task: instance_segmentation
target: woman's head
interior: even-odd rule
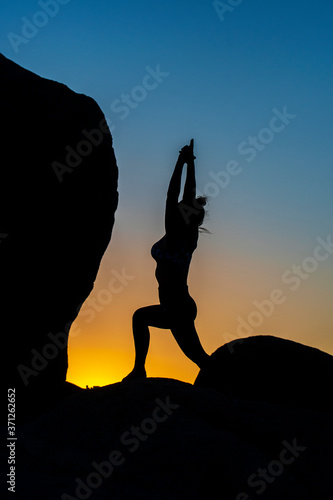
[[[193,218],[193,225],[194,223],[199,227],[200,227],[204,221],[206,213],[205,207],[207,203],[207,198],[202,196],[199,196],[193,200],[193,207],[195,212],[192,214]],[[191,222],[191,217],[190,220]]]
[[[186,224],[190,224],[192,226],[200,227],[204,221],[206,213],[205,206],[207,203],[207,198],[202,196],[193,199],[191,203],[182,201],[180,203],[180,209],[183,216],[185,220]]]

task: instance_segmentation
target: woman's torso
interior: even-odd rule
[[[151,250],[152,256],[157,263],[155,275],[161,289],[165,291],[175,292],[187,289],[187,281],[190,264],[193,252],[197,245],[197,234],[185,233],[177,239],[170,237],[166,234],[157,242],[153,246]]]

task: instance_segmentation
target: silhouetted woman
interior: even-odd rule
[[[193,139],[189,146],[185,146],[180,152],[169,186],[167,195],[165,217],[165,234],[158,242],[153,245],[151,252],[157,263],[156,276],[159,286],[159,294],[160,304],[141,308],[136,311],[133,316],[133,332],[136,354],[134,370],[123,380],[134,378],[146,377],[145,363],[150,341],[149,326],[165,329],[170,329],[175,339],[185,355],[201,368],[207,363],[209,357],[202,347],[196,331],[194,322],[197,312],[195,301],[189,294],[187,280],[192,255],[197,246],[200,226],[204,220],[206,199],[202,197],[196,198],[196,186],[193,147]],[[187,163],[187,173],[182,202],[177,201],[180,194],[182,170]]]

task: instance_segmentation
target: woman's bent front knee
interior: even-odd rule
[[[134,313],[132,318],[133,324],[136,323],[141,323],[145,321],[146,315],[146,314],[144,310],[146,308],[138,308]]]
[[[169,328],[169,322],[161,306],[162,305],[154,305],[145,307],[139,309],[134,312],[132,322],[133,320],[133,326],[151,326],[161,328]]]
[[[133,323],[137,323],[141,324],[144,323],[149,324],[151,321],[156,315],[156,307],[159,307],[157,306],[148,306],[137,309],[134,313],[132,318],[133,322]]]

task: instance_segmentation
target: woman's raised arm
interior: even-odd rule
[[[184,202],[191,203],[196,196],[196,187],[195,170],[194,161],[195,157],[193,153],[194,142],[192,138],[190,146],[186,147],[186,152],[187,174],[184,189],[184,193],[183,200]]]
[[[178,203],[178,198],[180,194],[181,182],[182,171],[185,163],[182,152],[180,152],[178,159],[176,164],[170,181],[168,190],[167,195],[167,200],[174,201],[176,200]]]
[[[187,174],[184,189],[183,201],[191,203],[195,197],[196,185],[195,181],[194,160],[195,158],[193,154],[193,140],[192,138],[190,145],[184,146],[180,152],[175,168],[170,181],[167,196],[165,218],[165,222],[166,232],[171,234],[174,228],[175,230],[174,224],[179,215],[178,199],[180,194],[182,171],[185,163],[187,163]]]

